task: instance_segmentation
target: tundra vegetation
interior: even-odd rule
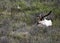
[[[0,43],[60,43],[60,0],[0,0]],[[51,11],[52,10],[51,16],[50,14],[48,18],[48,19],[52,19],[53,23],[53,26],[49,27],[38,27],[36,24],[36,16],[38,16],[40,14],[44,14],[44,15],[48,13],[50,11]]]

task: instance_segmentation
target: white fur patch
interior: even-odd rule
[[[48,27],[48,26],[52,26],[52,21],[50,20],[45,19],[41,21],[39,21],[39,23]]]

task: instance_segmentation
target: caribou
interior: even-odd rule
[[[52,11],[49,12],[49,13],[43,16],[40,15],[36,18],[38,18],[37,22],[38,26],[46,26],[47,27],[52,26],[52,20],[49,20],[45,18],[50,15]]]

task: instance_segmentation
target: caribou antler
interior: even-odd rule
[[[40,20],[41,20],[45,19],[43,18],[51,14],[52,11],[51,11],[46,15],[41,17]]]
[[[47,15],[43,16],[45,17],[51,14],[52,11],[50,11]]]

